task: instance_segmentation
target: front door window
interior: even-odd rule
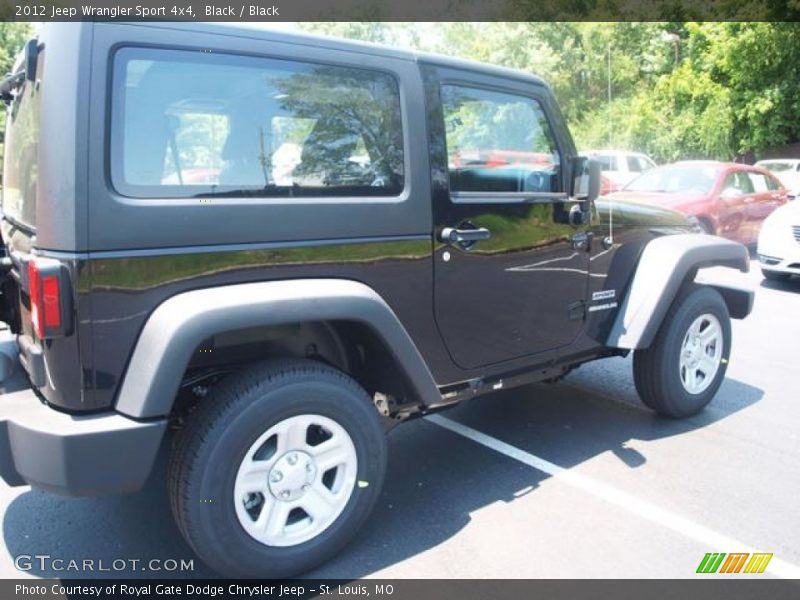
[[[445,125],[448,167],[451,193],[455,194],[553,193],[561,192],[559,155],[541,104],[534,99],[500,92],[452,85],[442,87],[442,96]]]

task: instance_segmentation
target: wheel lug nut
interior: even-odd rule
[[[270,475],[270,480],[275,483],[280,482],[283,478],[283,474],[279,471],[275,471]]]
[[[310,485],[308,484],[304,484],[302,487],[302,491],[305,492],[306,492],[310,489]]]
[[[289,490],[285,490],[280,493],[281,498],[286,499],[288,499],[289,498],[291,494]]]
[[[291,465],[293,465],[297,463],[297,455],[295,454],[291,454],[287,455],[287,462]]]
[[[307,463],[305,466],[305,468],[307,472],[311,472],[312,470],[312,465],[311,463]]]

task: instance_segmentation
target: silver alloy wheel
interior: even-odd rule
[[[301,544],[319,535],[333,523],[345,508],[355,486],[357,470],[357,455],[352,439],[343,427],[330,418],[319,415],[298,415],[286,419],[272,426],[251,445],[239,466],[234,486],[233,499],[238,520],[248,534],[264,545],[283,547]]]
[[[724,334],[718,318],[712,314],[707,313],[697,317],[687,331],[682,344],[679,365],[680,377],[684,389],[691,394],[697,395],[705,391],[713,382],[721,364],[724,342]]]

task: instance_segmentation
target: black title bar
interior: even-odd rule
[[[718,0],[714,2],[699,2],[692,0],[365,0],[0,0],[0,15],[4,21],[135,21],[158,20],[187,21],[531,21],[800,21],[800,4],[792,0]]]
[[[0,598],[83,599],[189,599],[305,600],[311,598],[330,600],[516,600],[530,598],[552,600],[589,598],[596,600],[631,598],[654,600],[679,598],[732,600],[766,598],[772,600],[797,599],[800,585],[797,581],[766,579],[716,579],[712,577],[705,580],[378,580],[296,580],[292,581],[248,580],[35,580],[0,580]]]

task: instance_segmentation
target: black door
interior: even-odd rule
[[[457,72],[426,69],[434,188],[435,282],[435,311],[438,327],[455,362],[463,368],[475,368],[557,348],[571,342],[583,328],[582,313],[589,278],[586,233],[567,223],[572,204],[567,197],[564,169],[567,154],[556,132],[552,110],[540,86]]]

